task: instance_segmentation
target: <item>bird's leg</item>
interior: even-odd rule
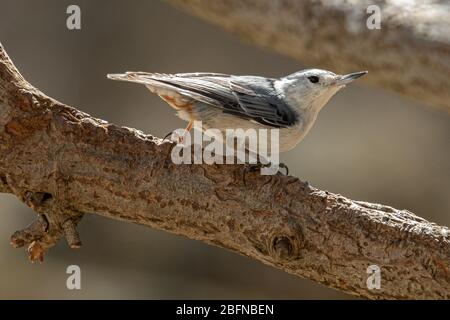
[[[193,121],[189,121],[189,122],[186,128],[185,127],[185,132],[183,136],[178,137],[178,143],[181,144],[183,143],[185,135],[189,133],[192,128],[193,124]]]

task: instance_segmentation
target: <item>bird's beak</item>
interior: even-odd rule
[[[340,76],[336,81],[336,85],[345,85],[350,83],[364,75],[368,73],[368,71],[359,71],[361,72],[356,72],[345,75]]]

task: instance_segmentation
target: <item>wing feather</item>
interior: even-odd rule
[[[116,74],[112,79],[130,81],[146,84],[148,86],[160,87],[166,90],[170,89],[174,90],[180,94],[220,109],[225,113],[231,114],[245,119],[272,127],[279,128],[293,126],[298,120],[298,113],[281,98],[276,93],[274,86],[275,79],[249,76],[232,76],[224,74],[212,73],[203,73],[163,74],[136,72],[129,72],[118,78]]]

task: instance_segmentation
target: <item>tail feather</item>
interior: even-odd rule
[[[161,81],[160,80],[166,79],[171,77],[171,75],[158,73],[136,72],[128,72],[121,74],[107,74],[107,78],[113,80],[124,81],[142,84],[146,86],[151,92],[156,93],[167,91],[167,90],[172,91],[176,91],[176,88],[169,84]]]
[[[122,74],[107,74],[107,78],[114,80],[131,82],[135,83],[139,83],[144,85],[153,93],[160,95],[160,96],[165,95],[171,96],[175,94],[183,96],[183,97],[201,101],[208,104],[213,105],[218,103],[213,99],[191,90],[181,88],[175,83],[171,83],[171,79],[178,77],[180,75],[175,75],[158,73],[136,72],[127,72]]]
[[[117,74],[107,74],[107,78],[114,80],[123,81],[127,81],[132,82],[141,83],[145,84],[152,81],[157,81],[158,78],[164,77],[168,77],[170,75],[157,73],[135,72],[125,72],[127,73]]]

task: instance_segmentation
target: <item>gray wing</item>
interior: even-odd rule
[[[298,114],[277,95],[274,86],[275,79],[250,76],[231,76],[222,74],[200,73],[189,74],[176,74],[174,77],[164,81],[184,90],[192,91],[202,97],[204,96],[209,101],[202,101],[206,103],[211,100],[216,101],[215,106],[222,109],[224,113],[231,114],[272,127],[277,128],[292,126],[298,121]]]
[[[148,84],[157,82],[167,88],[171,87],[181,94],[220,109],[225,113],[234,115],[245,119],[276,128],[288,127],[294,125],[298,120],[298,115],[296,111],[275,94],[274,83],[277,80],[268,78],[249,76],[232,76],[224,74],[210,73],[187,73],[171,75],[166,74],[136,73],[126,73],[139,82]]]

